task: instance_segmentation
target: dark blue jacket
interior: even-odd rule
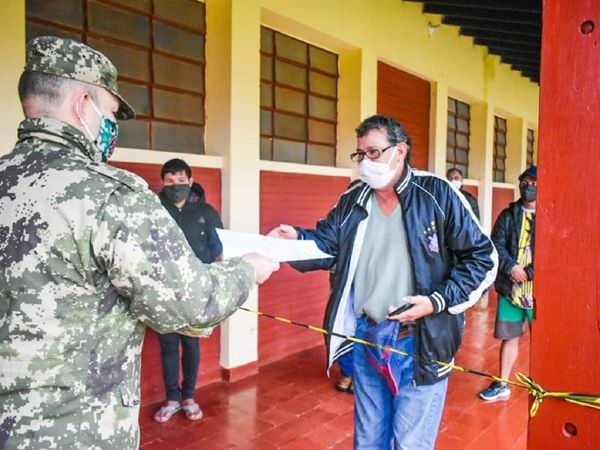
[[[222,254],[223,248],[216,232],[216,228],[224,228],[217,211],[209,204],[205,202],[205,196],[203,188],[198,183],[193,183],[191,190],[185,203],[181,210],[176,207],[164,194],[162,191],[159,195],[160,201],[177,223],[182,230],[190,246],[198,258],[204,263],[212,263]]]
[[[498,294],[509,299],[512,294],[513,281],[510,275],[512,268],[517,264],[518,248],[523,216],[523,206],[522,199],[512,203],[500,213],[492,231],[491,237],[497,249],[499,256],[499,268],[495,284],[495,288]],[[532,260],[534,256],[535,228],[535,220],[532,226],[531,248]],[[533,280],[533,260],[532,263],[525,268],[529,280]]]
[[[407,166],[395,188],[402,208],[414,273],[416,294],[428,296],[434,307],[435,313],[417,320],[416,345],[417,356],[451,363],[462,340],[464,321],[463,311],[474,304],[494,280],[497,269],[497,254],[493,244],[467,206],[467,201],[449,182],[430,173],[415,170]],[[330,269],[335,263],[335,273],[332,277],[332,288],[324,320],[325,328],[345,334],[353,334],[355,325],[351,286],[361,245],[365,236],[368,213],[373,191],[367,184],[360,184],[342,194],[338,203],[323,220],[319,221],[315,230],[299,229],[299,238],[314,240],[321,250],[333,255],[333,259],[309,261],[293,264],[298,270]],[[432,384],[447,377],[451,369],[416,359],[415,384]],[[341,356],[351,350],[352,343],[336,337],[327,336],[328,367]]]

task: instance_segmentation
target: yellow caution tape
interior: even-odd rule
[[[388,346],[384,346],[351,336],[342,334],[316,326],[300,323],[287,318],[272,315],[262,312],[249,309],[244,307],[240,307],[242,310],[273,319],[284,323],[303,327],[316,332],[327,335],[340,337],[356,343],[377,348],[399,354],[405,356],[409,356],[440,365],[461,372],[480,376],[501,382],[527,389],[534,399],[530,411],[530,417],[535,416],[544,398],[550,397],[565,401],[582,406],[600,410],[600,396],[597,395],[547,391],[531,378],[520,372],[516,373],[516,381],[499,377],[488,373],[467,368],[453,364],[426,358],[399,350]]]

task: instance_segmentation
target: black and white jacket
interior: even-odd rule
[[[447,181],[430,173],[412,169],[407,165],[401,178],[395,187],[402,209],[414,274],[416,294],[428,296],[436,312],[417,321],[416,350],[418,356],[444,362],[452,362],[462,340],[465,310],[475,304],[485,290],[495,279],[498,263],[498,255],[491,240],[479,224],[463,195]],[[373,190],[363,182],[342,194],[336,206],[317,224],[316,229],[298,229],[300,239],[314,240],[321,250],[333,255],[333,259],[308,261],[293,264],[296,269],[303,271],[335,268],[332,277],[332,288],[325,315],[324,327],[340,333],[351,335],[355,332],[355,314],[353,309],[352,284],[363,242],[366,237],[367,220],[373,199]],[[414,383],[419,384],[432,384],[447,377],[451,370],[437,364],[417,359]],[[326,336],[329,368],[338,358],[352,349],[352,343],[336,337]]]

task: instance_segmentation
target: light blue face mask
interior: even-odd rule
[[[94,101],[90,99],[92,105],[95,111],[101,117],[101,122],[98,136],[95,140],[88,126],[82,119],[82,123],[88,134],[90,139],[96,144],[100,151],[102,156],[102,161],[107,161],[112,155],[116,146],[118,134],[118,123],[110,119],[106,116],[102,114],[98,107],[95,105]]]

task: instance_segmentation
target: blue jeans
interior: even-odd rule
[[[385,381],[372,367],[367,360],[364,345],[354,344],[353,356],[354,362],[354,379],[355,418],[354,449],[365,449],[380,450],[393,448],[399,450],[433,449],[441,420],[447,388],[447,379],[432,385],[417,386],[413,384],[415,365],[414,358],[395,354],[392,363],[400,366],[401,374],[399,385],[400,391],[397,396],[393,396]],[[413,354],[415,345],[414,337],[410,336],[396,341],[395,348]],[[357,319],[356,337],[362,338],[369,325],[364,316]]]
[[[161,349],[161,359],[163,372],[163,376],[166,392],[167,400],[172,401],[179,401],[181,396],[182,399],[192,399],[194,395],[200,360],[200,346],[198,338],[190,337],[174,333],[159,334],[159,341]],[[179,342],[181,342],[182,350],[182,355],[181,362],[183,374],[183,382],[181,388],[179,386]]]

